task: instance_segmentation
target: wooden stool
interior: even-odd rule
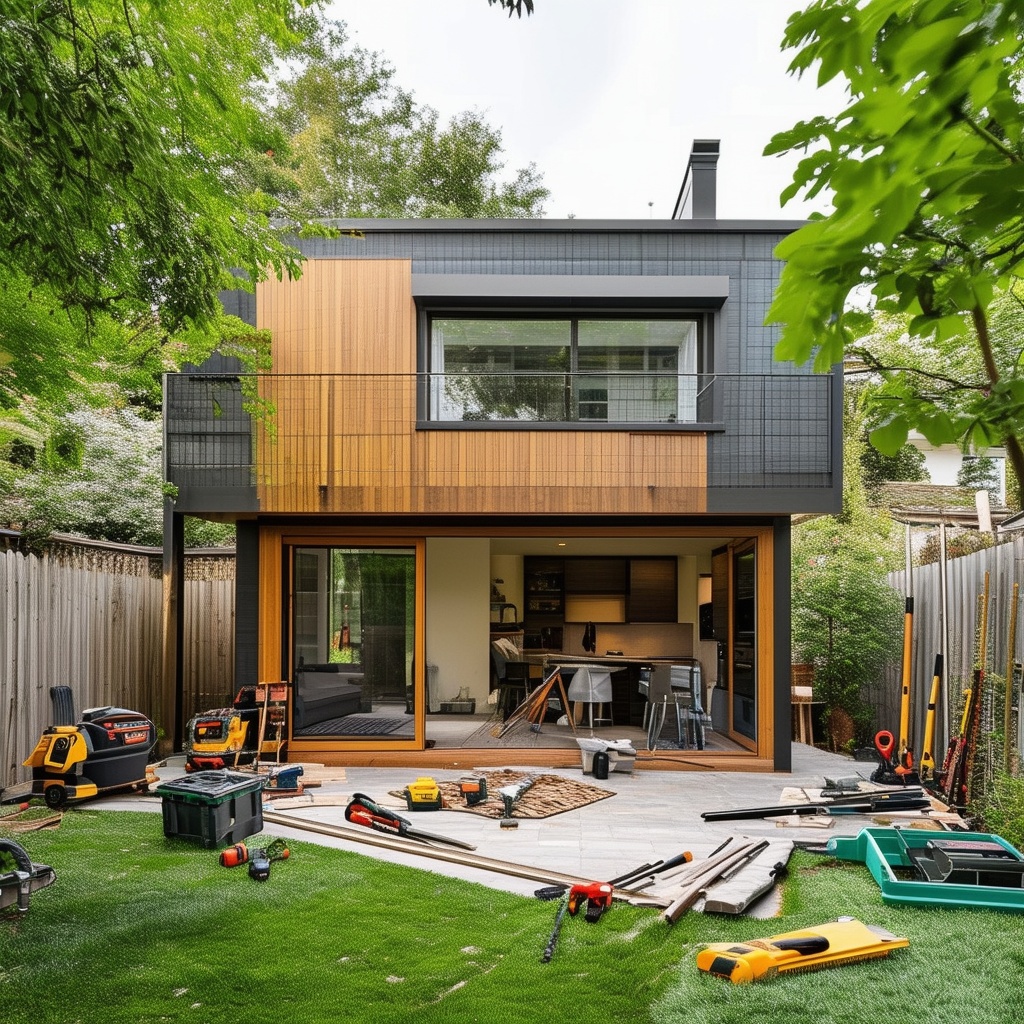
[[[793,739],[812,746],[814,745],[813,733],[812,704],[817,703],[813,699],[813,688],[809,686],[791,686],[791,694]]]

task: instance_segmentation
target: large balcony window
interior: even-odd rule
[[[436,315],[430,319],[429,419],[436,421],[608,422],[612,423],[695,422],[701,322],[699,318],[462,317]]]

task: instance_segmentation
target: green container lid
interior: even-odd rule
[[[178,798],[191,803],[198,803],[206,805],[218,803],[237,795],[264,788],[265,778],[223,769],[202,771],[156,786],[155,793],[162,796]]]

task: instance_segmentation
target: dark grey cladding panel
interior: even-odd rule
[[[726,423],[726,430],[708,437],[708,469],[709,511],[744,511],[758,508],[778,512],[811,510],[806,505],[812,493],[824,493],[826,502],[835,501],[842,478],[833,446],[834,379],[829,375],[780,374],[717,378],[701,397],[700,419]],[[773,500],[792,503],[773,504]]]
[[[219,296],[226,314],[237,317],[250,326],[256,326],[256,298],[252,292],[241,290],[222,291]]]
[[[724,514],[771,514],[775,515],[814,514],[834,515],[842,510],[841,491],[829,487],[826,480],[820,487],[769,487],[754,485],[744,488],[721,488],[709,487],[707,491],[707,513],[711,515]]]
[[[259,629],[259,581],[260,571],[259,548],[259,529],[257,523],[248,520],[236,523],[235,638],[235,687],[256,683],[260,678],[258,671]]]
[[[206,513],[228,511],[256,511],[257,499],[252,470],[253,454],[251,417],[245,409],[239,379],[231,374],[238,361],[215,354],[204,364],[204,370],[167,375],[166,381],[164,462],[168,481],[177,488],[176,510],[185,513]]]
[[[504,222],[499,230],[461,230],[452,226],[411,230],[374,230],[373,222],[361,222],[362,238],[302,239],[296,243],[308,258],[410,258],[417,272],[428,273],[647,274],[652,273],[651,264],[674,266],[694,262],[773,260],[773,248],[791,229],[787,226],[764,229],[752,224],[749,233],[738,229],[716,230],[717,222],[710,222],[707,230],[672,231],[653,228],[626,230],[620,228],[576,230],[517,228],[514,222]],[[691,273],[715,274],[713,269],[684,271]]]

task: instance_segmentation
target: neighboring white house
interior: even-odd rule
[[[932,484],[953,486],[957,484],[959,473],[965,458],[969,458],[954,444],[934,446],[921,435],[911,431],[907,441],[924,455],[926,469]],[[1000,505],[1006,502],[1006,456],[1005,449],[1001,447],[993,447],[974,454],[978,456],[984,456],[992,459],[999,482],[997,496]]]

